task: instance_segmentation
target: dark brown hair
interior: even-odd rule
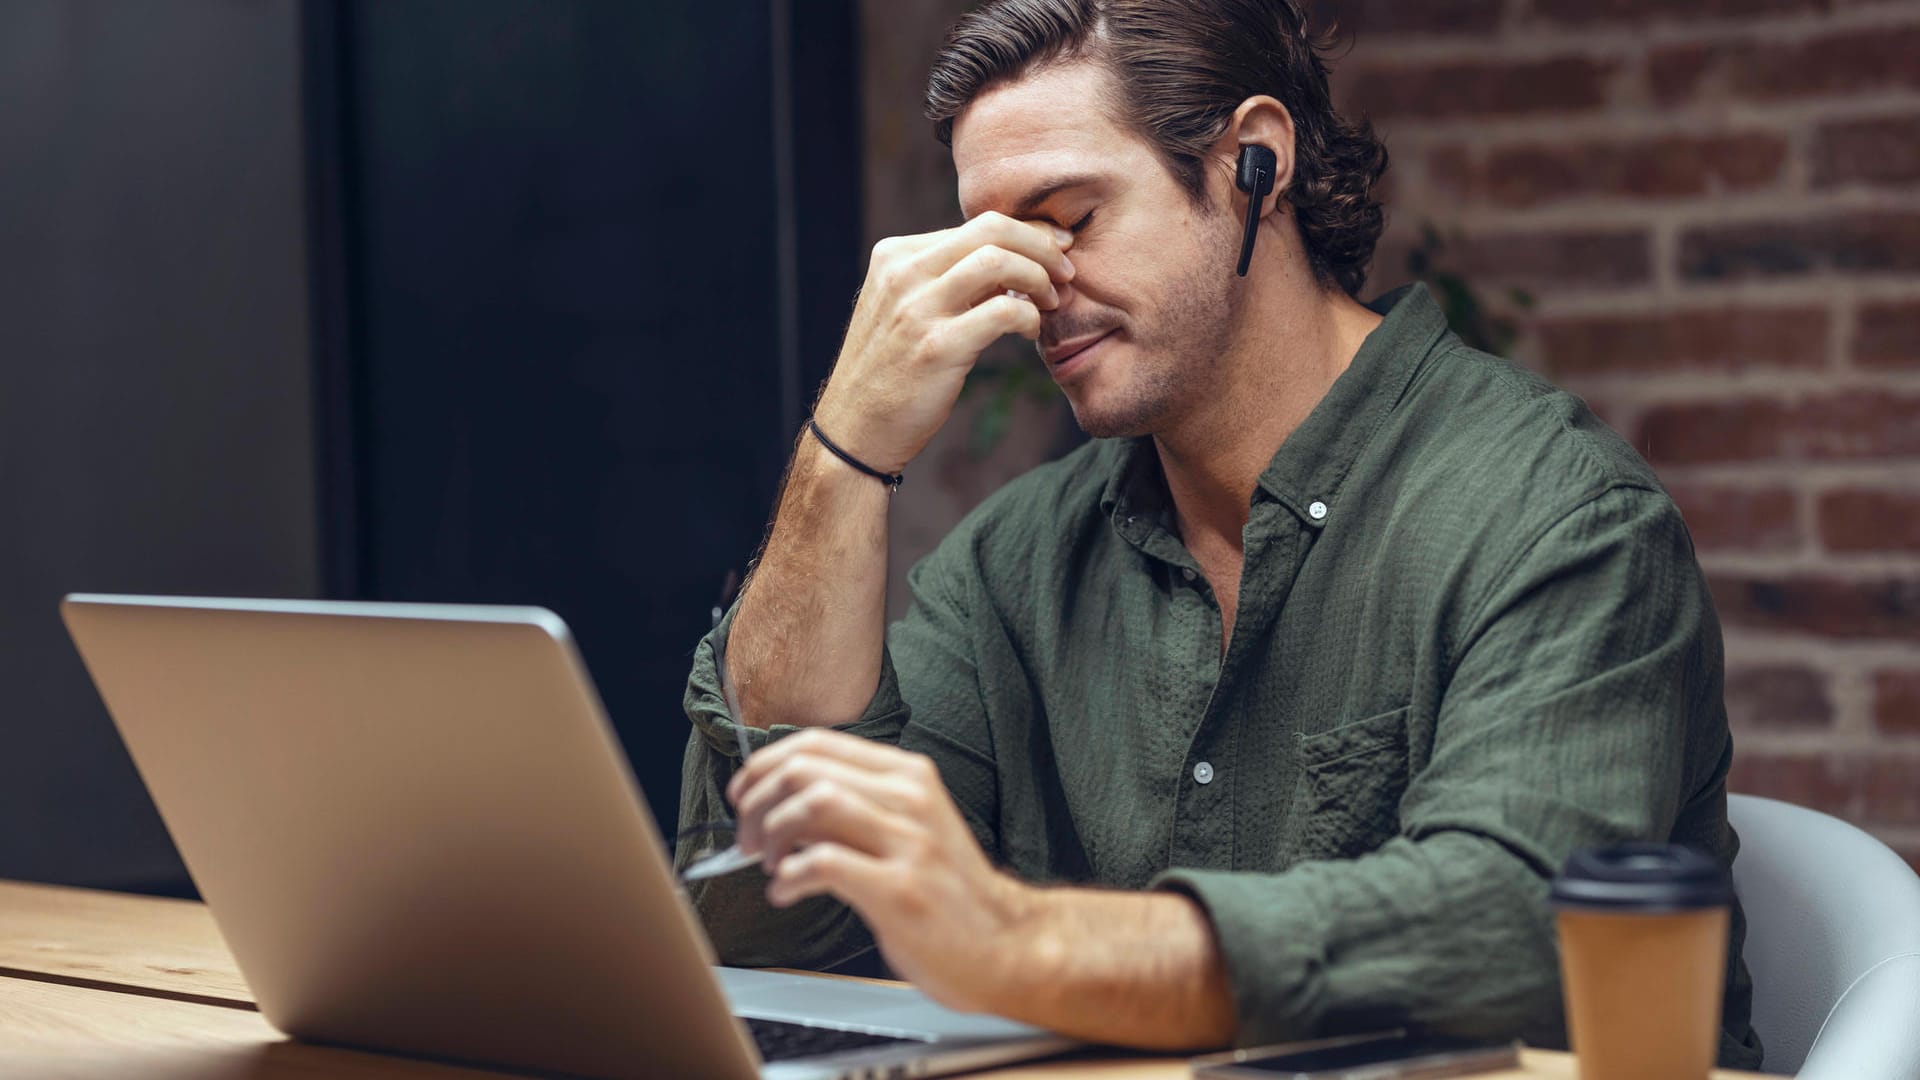
[[[1284,104],[1295,126],[1295,166],[1285,197],[1293,206],[1304,248],[1317,280],[1353,295],[1362,287],[1385,218],[1371,191],[1387,166],[1387,151],[1366,122],[1342,119],[1332,107],[1324,58],[1328,42],[1310,32],[1301,0],[989,0],[957,21],[937,54],[928,78],[926,110],[940,140],[950,146],[954,119],[981,91],[1051,62],[1091,58],[1106,65],[1120,88],[1122,121],[1151,143],[1190,198],[1205,202],[1204,158],[1245,98],[1266,93]]]

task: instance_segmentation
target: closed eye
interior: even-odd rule
[[[1068,227],[1069,231],[1077,234],[1085,228],[1094,216],[1094,212],[1090,211],[1078,221]]]

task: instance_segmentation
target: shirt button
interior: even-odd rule
[[[1324,502],[1318,501],[1314,501],[1308,508],[1309,515],[1316,521],[1325,519],[1328,514],[1328,507]]]
[[[1183,577],[1186,581],[1191,582],[1196,579],[1196,572],[1190,568],[1183,568],[1181,572]]]
[[[1203,785],[1210,783],[1214,776],[1214,770],[1210,763],[1203,761],[1194,766],[1193,775],[1196,782]]]

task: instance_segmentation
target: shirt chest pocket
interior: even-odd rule
[[[1294,837],[1293,861],[1357,857],[1378,847],[1399,832],[1399,804],[1408,784],[1409,764],[1406,726],[1408,706],[1346,724],[1299,739],[1298,747],[1302,771],[1293,799],[1290,829]]]

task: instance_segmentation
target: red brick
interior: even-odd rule
[[[1462,117],[1533,114],[1593,109],[1606,103],[1608,83],[1618,69],[1618,62],[1578,56],[1532,61],[1453,62],[1360,68],[1351,70],[1350,103],[1360,111],[1379,116]]]
[[[1780,551],[1797,547],[1800,533],[1793,493],[1780,488],[1751,489],[1672,484],[1668,489],[1680,511],[1698,550]]]
[[[1859,766],[1857,761],[1820,754],[1742,753],[1737,740],[1728,781],[1728,791],[1771,797],[1845,818],[1856,817]]]
[[[1655,406],[1644,412],[1632,443],[1655,464],[1668,465],[1775,460],[1851,460],[1920,455],[1920,396],[1868,391],[1851,391],[1793,402],[1770,399],[1737,399]]]
[[[1657,48],[1650,56],[1651,84],[1657,101],[1667,105],[1701,97],[1768,101],[1826,95],[1845,95],[1877,90],[1920,88],[1920,26],[1861,28],[1810,39],[1772,42],[1728,41]]]
[[[1785,138],[1770,134],[1748,133],[1712,136],[1665,136],[1637,139],[1524,144],[1495,147],[1476,162],[1457,148],[1442,148],[1429,159],[1429,177],[1437,188],[1463,197],[1508,207],[1525,207],[1583,197],[1684,197],[1765,187],[1777,181],[1789,153]]]
[[[1904,755],[1887,754],[1871,757],[1862,766],[1862,801],[1861,814],[1864,820],[1881,825],[1920,825],[1920,757]]]
[[[1466,196],[1476,194],[1484,181],[1485,167],[1476,162],[1474,155],[1465,147],[1457,144],[1445,144],[1429,152],[1426,163],[1426,179],[1436,190],[1455,195]]]
[[[1705,370],[1735,371],[1771,368],[1817,369],[1825,366],[1829,317],[1824,308],[1724,307],[1635,314],[1550,317],[1534,321],[1544,358],[1555,374]]]
[[[1317,0],[1310,17],[1311,23],[1322,32],[1331,29],[1341,35],[1352,33],[1367,37],[1382,36],[1452,34],[1485,34],[1498,28],[1503,12],[1504,0]]]
[[[1829,638],[1920,640],[1920,576],[1888,577],[1854,580],[1812,573],[1797,573],[1766,577],[1710,574],[1709,581],[1719,615],[1728,624],[1769,631],[1805,633]]]
[[[1729,778],[1729,791],[1761,795],[1816,809],[1858,823],[1880,826],[1908,826],[1920,824],[1920,756],[1903,753],[1863,754],[1827,754],[1741,753],[1737,744]]]
[[[1516,232],[1471,234],[1450,242],[1442,258],[1449,267],[1482,285],[1510,285],[1538,291],[1557,288],[1635,285],[1650,280],[1652,259],[1649,235],[1641,229],[1560,232]]]
[[[1817,519],[1822,543],[1828,550],[1836,552],[1920,552],[1920,491],[1843,490],[1827,493],[1819,501]]]
[[[1876,725],[1883,732],[1902,735],[1920,735],[1920,669],[1884,670],[1874,673],[1874,713]]]
[[[1812,151],[1814,186],[1829,187],[1850,184],[1910,185],[1920,181],[1920,115],[1831,123],[1818,130]]]
[[[1853,361],[1861,367],[1883,369],[1920,369],[1920,302],[1870,304],[1861,309],[1853,350]]]
[[[1832,723],[1832,707],[1824,677],[1801,664],[1730,667],[1726,676],[1725,701],[1730,723],[1735,729],[1766,730],[1823,729]]]
[[[1551,22],[1573,25],[1587,25],[1611,22],[1630,23],[1635,29],[1649,20],[1678,22],[1804,12],[1825,11],[1830,7],[1829,0],[1689,0],[1683,3],[1672,0],[1534,0],[1532,10],[1535,16]]]
[[[1872,211],[1838,214],[1812,219],[1754,222],[1702,226],[1685,231],[1680,238],[1679,270],[1689,280],[1751,279],[1823,272],[1844,273],[1920,273],[1920,212]]]
[[[1648,59],[1648,76],[1652,93],[1656,101],[1664,105],[1670,105],[1691,94],[1716,59],[1714,47],[1706,45],[1687,45],[1658,49]]]

